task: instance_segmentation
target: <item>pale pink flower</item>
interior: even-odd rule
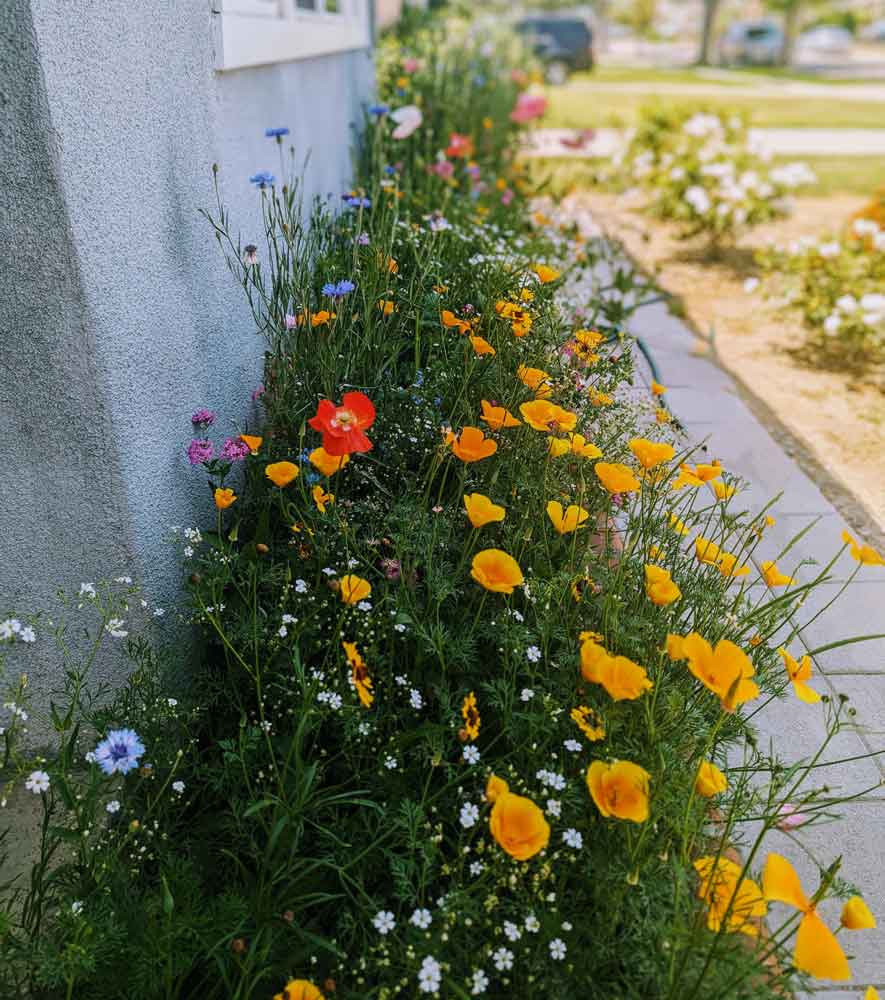
[[[407,105],[391,112],[390,117],[397,125],[392,134],[393,139],[406,139],[419,128],[423,121],[423,115],[420,109],[415,105]]]
[[[790,803],[785,803],[779,808],[778,813],[781,818],[776,823],[777,827],[783,831],[789,831],[798,827],[807,822],[810,818],[808,814],[804,814],[798,811],[798,807]]]
[[[518,123],[525,123],[540,117],[545,113],[547,106],[547,99],[541,94],[523,93],[518,96],[516,104],[510,115],[511,120]]]

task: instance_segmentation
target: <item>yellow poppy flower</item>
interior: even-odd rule
[[[652,379],[651,388],[652,393],[656,396],[661,396],[665,394],[667,390],[666,387]]]
[[[552,393],[551,376],[546,372],[540,369],[528,367],[521,364],[517,370],[517,377],[530,389],[535,392],[536,398],[542,398],[548,396]]]
[[[323,996],[318,988],[307,980],[297,979],[292,979],[286,985],[283,991],[275,995],[273,1000],[324,1000]]]
[[[357,649],[356,644],[344,641],[342,645],[352,672],[352,681],[361,703],[366,708],[370,708],[375,700],[372,691],[373,683],[368,671],[368,668]]]
[[[458,436],[452,434],[447,438],[447,442],[451,447],[453,453],[460,459],[466,463],[473,463],[489,457],[497,451],[498,444],[493,440],[485,437],[484,433],[481,429],[470,426],[465,426]]]
[[[695,792],[700,796],[708,798],[724,792],[727,788],[727,780],[723,772],[713,763],[705,760],[700,763],[694,784]]]
[[[638,491],[642,486],[628,466],[620,463],[612,463],[598,462],[593,469],[605,489],[612,494]]]
[[[477,493],[463,496],[463,501],[470,522],[474,528],[480,528],[490,523],[503,521],[506,513],[505,508],[495,504],[485,495]]]
[[[533,264],[530,268],[542,284],[550,283],[556,280],[561,276],[561,272],[545,264]]]
[[[533,401],[521,404],[520,411],[526,423],[536,430],[548,433],[559,433],[572,431],[577,424],[577,415],[543,399],[537,399]]]
[[[580,653],[582,677],[589,682],[601,685],[615,701],[639,699],[645,691],[652,689],[653,685],[643,667],[624,656],[612,656],[596,641],[589,639],[582,642]]]
[[[477,704],[475,693],[471,691],[464,699],[461,708],[461,714],[464,722],[463,731],[463,736],[465,740],[474,741],[478,738],[480,730],[481,718],[477,708]]]
[[[655,412],[655,417],[658,424],[666,424],[670,422],[672,418],[670,413],[663,407],[659,407]]]
[[[341,578],[338,584],[338,591],[342,601],[347,604],[352,605],[366,599],[371,593],[371,584],[366,580],[358,576],[351,574],[347,574]]]
[[[665,443],[655,442],[642,438],[635,438],[629,442],[629,448],[645,470],[650,470],[664,462],[670,461],[675,456],[675,450],[673,446]]]
[[[837,939],[820,917],[815,907],[805,894],[798,876],[790,862],[782,856],[773,853],[768,856],[763,873],[763,892],[766,899],[785,903],[797,909],[803,914],[796,937],[793,964],[799,969],[815,977],[842,981],[852,978],[846,957]]]
[[[875,929],[877,925],[876,919],[864,900],[859,896],[855,895],[846,901],[841,912],[840,922],[847,930]]]
[[[570,716],[588,740],[592,742],[600,741],[605,738],[605,727],[602,717],[592,708],[582,705],[571,710]]]
[[[249,448],[252,455],[256,455],[261,446],[263,439],[261,436],[241,435],[239,437]]]
[[[737,492],[737,487],[732,485],[727,485],[719,480],[711,480],[709,484],[718,499],[724,501],[728,499]]]
[[[821,695],[809,686],[808,682],[811,678],[812,670],[811,659],[809,655],[804,655],[798,663],[784,648],[777,650],[781,655],[790,680],[793,686],[794,691],[798,698],[804,702],[812,704],[820,701]]]
[[[378,301],[378,307],[384,317],[390,316],[395,310],[395,305],[393,301],[383,299]]]
[[[326,514],[326,504],[330,504],[334,502],[335,498],[333,494],[325,492],[322,486],[318,484],[312,488],[312,496],[319,513]]]
[[[672,579],[669,571],[662,567],[648,563],[645,567],[645,587],[646,595],[651,602],[658,606],[666,606],[673,603],[681,598],[682,594],[680,589]]]
[[[850,555],[856,561],[862,564],[885,566],[885,558],[878,552],[868,545],[858,543],[854,537],[847,531],[843,531],[841,536],[844,543],[850,545]]]
[[[570,505],[563,513],[563,506],[557,501],[549,501],[546,507],[547,514],[556,531],[560,534],[573,533],[589,518],[589,512],[576,505]]]
[[[533,292],[527,288],[523,288],[520,292],[519,297],[521,301],[525,302],[529,302],[533,301],[535,297]]]
[[[732,711],[739,705],[759,696],[759,687],[751,679],[755,672],[752,663],[740,647],[728,640],[723,639],[718,642],[715,648],[695,631],[684,637],[668,636],[667,645],[668,654],[674,659],[687,659],[689,671],[720,699],[724,711]]]
[[[521,570],[515,559],[504,551],[496,549],[486,549],[476,554],[473,559],[471,573],[472,578],[487,590],[500,593],[511,594],[516,586],[520,585],[525,581]]]
[[[334,456],[327,453],[323,447],[317,447],[311,451],[308,457],[311,464],[324,476],[329,477],[344,467],[350,460],[349,454],[345,454],[340,456]]]
[[[298,466],[291,462],[287,461],[276,462],[266,466],[265,471],[266,476],[278,487],[284,487],[296,479],[300,472]]]
[[[682,520],[675,513],[670,513],[669,518],[669,526],[678,534],[684,536],[689,534],[690,530]]]
[[[337,314],[326,310],[320,310],[312,315],[311,320],[311,326],[315,328],[324,325],[337,318]]]
[[[488,400],[481,400],[482,411],[481,420],[486,423],[494,430],[498,430],[510,427],[520,426],[522,422],[511,413],[505,407],[492,405]]]
[[[440,316],[442,324],[447,328],[457,328],[459,333],[464,334],[469,333],[471,328],[469,322],[459,318],[454,313],[449,310],[442,310]]]
[[[735,578],[749,575],[750,569],[748,564],[738,565],[736,556],[730,553],[720,550],[717,562],[717,567],[722,575],[727,578]]]
[[[602,452],[595,444],[587,441],[583,435],[579,434],[571,434],[569,437],[571,452],[577,456],[588,459],[598,458],[602,456]]]
[[[555,458],[560,457],[570,452],[570,443],[568,439],[562,439],[550,437],[548,441],[548,450],[551,457]]]
[[[214,500],[217,508],[221,510],[227,509],[238,499],[233,490],[229,488],[216,488],[214,492]]]
[[[493,791],[494,799],[489,821],[489,828],[494,839],[507,854],[519,861],[525,861],[535,856],[549,844],[550,828],[541,809],[528,798],[511,793],[505,783],[501,782],[506,790],[502,791],[496,787]]]
[[[649,792],[650,774],[640,766],[628,761],[614,761],[610,763],[595,760],[586,771],[586,782],[591,796],[601,815],[641,823],[647,820],[649,815]]]
[[[588,388],[588,398],[591,405],[598,406],[606,406],[614,404],[614,397],[609,394],[600,391],[593,387]]]
[[[778,568],[775,562],[771,561],[766,561],[761,564],[761,574],[767,585],[771,588],[782,586],[786,586],[795,582],[794,578],[782,573]]]
[[[699,562],[709,565],[716,565],[721,557],[721,551],[718,545],[702,536],[698,536],[695,540],[695,544],[696,556]]]
[[[476,335],[470,335],[469,339],[475,353],[479,356],[487,355],[492,356],[496,356],[496,350],[490,343],[480,336]]]
[[[714,857],[707,856],[695,860],[694,866],[700,878],[697,896],[708,904],[707,925],[712,932],[718,932],[725,922],[726,931],[743,933],[751,937],[757,937],[759,933],[760,918],[765,916],[767,908],[763,894],[757,884],[749,878],[741,878],[742,867],[724,856]]]

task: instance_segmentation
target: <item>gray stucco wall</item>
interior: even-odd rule
[[[341,191],[350,173],[352,126],[373,85],[371,59],[365,51],[218,74],[213,69],[211,5],[207,0],[161,0],[153,5],[103,0],[5,0],[0,11],[0,239],[5,258],[0,277],[0,526],[0,617],[10,608],[25,611],[49,604],[56,588],[125,572],[142,579],[156,600],[170,601],[180,576],[176,553],[166,542],[169,525],[207,523],[205,478],[190,468],[184,454],[191,410],[202,405],[219,411],[222,431],[243,431],[260,373],[263,348],[198,207],[213,205],[211,163],[219,162],[226,201],[247,239],[256,230],[258,198],[247,177],[262,167],[278,172],[277,146],[262,134],[266,126],[288,125],[299,156],[311,149],[307,192]],[[46,692],[55,672],[35,648],[26,655],[36,693]]]

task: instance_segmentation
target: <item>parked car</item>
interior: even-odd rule
[[[545,65],[545,75],[550,84],[564,84],[572,71],[592,69],[594,64],[593,41],[592,29],[584,19],[572,16],[549,14],[528,16],[519,19],[515,25],[516,31],[523,36]]]
[[[861,36],[865,41],[880,42],[885,42],[885,18],[874,21],[861,31]]]
[[[719,60],[722,65],[746,64],[751,65],[773,65],[777,63],[784,46],[784,34],[782,28],[773,20],[753,20],[732,23],[721,38],[719,45]]]
[[[798,40],[798,45],[803,48],[817,52],[823,52],[831,54],[845,54],[851,51],[854,39],[850,32],[845,28],[833,25],[820,25],[801,34]]]

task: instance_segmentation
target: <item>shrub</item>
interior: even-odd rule
[[[513,165],[519,76],[502,44],[450,22],[382,55],[382,104],[369,110],[356,187],[333,209],[318,203],[305,226],[296,184],[257,179],[266,236],[260,247],[236,237],[221,199],[209,218],[268,345],[258,425],[225,435],[215,414],[196,411],[189,458],[207,482],[205,524],[176,532],[204,650],[190,686],[170,699],[162,661],[128,632],[141,599],[126,581],[86,591],[72,612],[93,615],[92,646],[127,640],[138,669],[115,698],[91,698],[88,671],[98,652],[71,660],[51,717],[57,753],[33,767],[16,739],[6,742],[13,783],[28,780],[44,811],[37,863],[0,924],[0,977],[10,994],[85,998],[493,996],[780,997],[796,980],[783,933],[758,934],[766,902],[756,881],[765,835],[778,824],[801,826],[832,815],[840,797],[808,785],[821,756],[785,768],[756,742],[747,705],[780,694],[814,701],[809,664],[779,655],[777,637],[794,649],[791,616],[829,567],[800,584],[766,563],[764,588],[749,565],[768,521],[735,508],[740,482],[717,464],[693,464],[666,411],[633,384],[631,352],[621,329],[637,301],[635,282],[621,265],[601,289],[595,275],[605,250],[547,212],[528,213],[524,180]],[[823,870],[815,898],[850,895],[835,864]],[[823,701],[827,736],[821,751],[850,719],[846,707]],[[794,956],[802,975],[834,972],[803,952]],[[774,899],[784,866],[769,858],[765,890]],[[3,626],[17,644],[25,624]],[[877,555],[852,543],[860,562]]]
[[[703,234],[715,243],[731,240],[742,230],[789,213],[789,195],[801,186],[814,182],[814,174],[802,162],[769,167],[751,141],[745,120],[737,114],[727,115],[703,111],[645,109],[636,128],[628,133],[625,150],[613,160],[614,176],[624,183],[641,185],[649,194],[648,208],[655,216],[680,223],[685,238]]]

